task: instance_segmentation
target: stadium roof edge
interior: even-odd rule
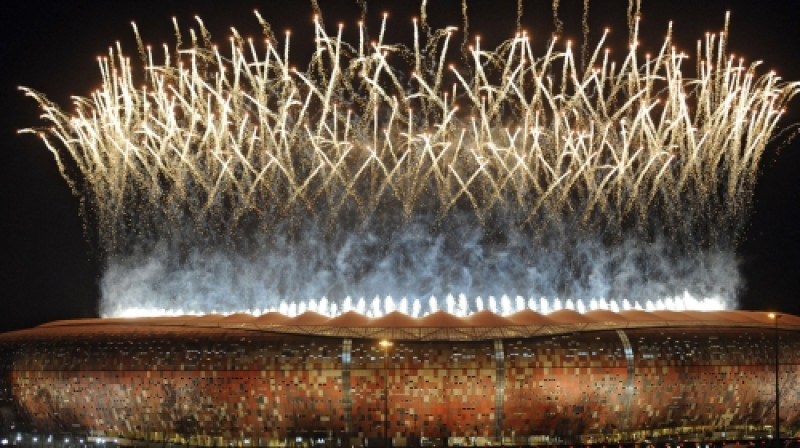
[[[335,317],[328,317],[311,311],[292,317],[273,312],[257,316],[239,313],[230,315],[215,314],[161,317],[123,318],[102,318],[54,321],[29,329],[0,334],[0,340],[63,334],[84,334],[91,335],[107,332],[112,328],[127,333],[169,331],[173,332],[194,331],[248,331],[315,336],[410,340],[480,340],[549,335],[617,329],[651,328],[710,327],[776,327],[783,330],[800,331],[800,316],[782,313],[777,321],[767,311],[654,311],[632,310],[616,312],[608,310],[594,310],[582,314],[567,309],[545,314],[541,314],[531,310],[525,310],[504,317],[486,310],[463,318],[440,311],[421,318],[414,318],[397,312],[373,319],[351,311]]]

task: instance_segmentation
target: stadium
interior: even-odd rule
[[[590,311],[583,314],[566,309],[543,315],[530,310],[502,316],[486,311],[459,318],[441,311],[418,319],[396,312],[372,319],[352,311],[332,318],[308,311],[293,318],[277,313],[121,319],[117,318],[58,321],[0,335],[3,430],[53,443],[53,437],[87,437],[96,442],[113,438],[131,443],[176,443],[201,446],[463,446],[633,443],[645,441],[706,442],[728,440],[768,441],[779,419],[782,438],[799,430],[800,317],[745,311]]]
[[[19,89],[40,107],[39,123],[18,131],[35,137],[53,154],[60,174],[81,202],[81,216],[101,259],[99,319],[60,321],[0,335],[0,442],[43,448],[79,448],[85,444],[314,447],[551,446],[670,443],[767,443],[769,438],[794,435],[799,425],[800,317],[743,311],[643,311],[641,304],[679,296],[732,299],[743,289],[736,246],[743,239],[766,146],[793,133],[780,125],[787,103],[800,92],[800,86],[729,52],[728,15],[719,34],[707,33],[697,42],[696,57],[680,49],[670,21],[661,50],[640,48],[640,1],[628,2],[626,54],[610,53],[611,32],[590,33],[588,0],[581,14],[582,45],[574,46],[552,1],[553,31],[529,33],[522,0],[514,5],[515,21],[493,23],[489,29],[511,31],[505,40],[492,45],[470,29],[466,3],[440,28],[424,0],[399,41],[387,32],[388,12],[370,22],[366,1],[359,1],[359,21],[334,28],[314,0],[306,63],[297,66],[290,52],[290,32],[281,35],[255,10],[262,38],[255,40],[231,27],[228,43],[218,46],[197,14],[189,28],[173,16],[175,43],[154,48],[133,24],[137,59],[117,41],[98,61],[100,87],[63,108],[32,86]],[[637,304],[583,312],[524,303],[523,294],[532,301],[607,297]],[[487,312],[481,297],[519,296],[518,311]],[[421,298],[464,296],[446,312],[418,308]],[[367,309],[363,297],[399,297],[406,306]],[[133,309],[170,317],[130,317]]]

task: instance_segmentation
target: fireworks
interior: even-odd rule
[[[290,309],[289,303],[305,299],[335,304],[323,308],[329,313],[357,308],[358,297],[393,296],[408,304],[451,295],[447,308],[466,313],[487,306],[480,297],[518,296],[513,307],[553,308],[541,296],[573,303],[626,303],[634,307],[690,294],[718,304],[734,298],[738,284],[733,250],[748,214],[759,159],[775,131],[784,106],[800,87],[726,53],[726,32],[707,36],[692,57],[673,47],[669,34],[657,55],[642,55],[636,45],[638,20],[631,23],[630,50],[621,63],[612,61],[602,39],[583,64],[568,43],[553,39],[544,54],[536,55],[527,34],[521,32],[491,51],[475,38],[458,66],[445,62],[455,50],[453,27],[432,33],[425,22],[423,1],[422,22],[414,21],[410,45],[384,42],[385,20],[376,41],[369,41],[362,25],[358,42],[344,42],[340,26],[333,35],[315,18],[316,51],[305,71],[290,65],[288,32],[279,42],[264,19],[265,43],[244,39],[235,30],[226,49],[215,47],[201,21],[188,46],[157,53],[141,45],[139,67],[117,46],[99,61],[102,85],[88,97],[75,98],[73,112],[63,111],[39,93],[23,89],[40,103],[48,128],[32,129],[53,153],[65,179],[87,203],[86,218],[96,221],[108,266],[103,280],[104,314],[119,315],[132,308],[203,311]],[[377,314],[395,306],[388,297],[369,307]]]

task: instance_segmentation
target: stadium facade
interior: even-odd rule
[[[70,434],[204,445],[277,445],[376,446],[387,434],[394,446],[417,446],[435,443],[460,445],[616,442],[663,438],[698,440],[763,437],[774,432],[776,401],[778,395],[782,435],[800,429],[800,317],[785,314],[774,320],[762,312],[593,311],[583,314],[564,309],[543,316],[530,310],[503,317],[484,311],[461,319],[441,311],[417,320],[396,312],[376,319],[349,312],[332,319],[310,312],[291,318],[273,312],[258,317],[239,315],[60,321],[0,335],[2,406],[0,413],[4,427],[42,434]]]

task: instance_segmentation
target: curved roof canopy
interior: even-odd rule
[[[216,329],[216,331],[239,330],[284,334],[338,337],[403,340],[482,340],[504,338],[523,338],[548,335],[604,330],[642,328],[717,327],[766,327],[800,331],[800,317],[788,314],[778,314],[778,319],[773,318],[769,312],[745,311],[655,311],[630,310],[617,312],[606,310],[597,310],[581,313],[565,309],[543,315],[531,310],[524,310],[508,316],[501,316],[488,311],[482,311],[462,318],[440,311],[416,319],[396,311],[377,318],[370,318],[355,312],[349,312],[331,318],[311,311],[292,317],[273,312],[257,316],[246,314],[135,318],[115,318],[54,321],[31,329],[15,331],[0,335],[0,340],[73,334],[97,335],[110,332],[111,328],[127,332],[146,331],[193,332]]]

